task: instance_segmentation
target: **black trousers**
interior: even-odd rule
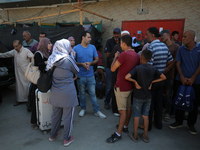
[[[154,116],[154,120],[155,126],[156,128],[161,129],[162,127],[162,107],[163,95],[164,81],[160,81],[162,82],[154,83],[152,87],[152,90],[151,95],[152,93],[151,105],[149,113],[149,130],[153,129],[152,128],[153,118]]]
[[[36,109],[36,103],[35,90],[37,89],[37,85],[36,85],[32,83],[31,84],[29,90],[29,98],[31,99],[29,99],[31,107],[31,124],[37,124]]]
[[[196,98],[194,102],[194,107],[193,111],[189,112],[188,116],[187,123],[189,126],[194,126],[194,125],[196,122],[198,114],[198,108],[200,101],[200,84],[193,84],[192,87],[194,88],[196,96]],[[175,118],[176,122],[181,124],[183,123],[185,111],[180,110],[176,109],[175,112]],[[177,93],[177,91],[180,85],[182,85],[182,82],[175,80],[175,91],[173,92]]]
[[[117,70],[113,73],[112,86],[111,94],[112,100],[112,109],[113,113],[119,113],[118,111],[117,102],[116,104],[116,99],[114,91],[114,87],[117,80],[117,76],[118,70]]]

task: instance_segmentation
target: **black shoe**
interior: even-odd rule
[[[171,124],[168,126],[172,129],[174,129],[182,127],[183,125],[179,123],[176,122]]]
[[[105,103],[104,106],[104,108],[108,110],[109,108],[110,110],[110,106],[109,103]]]
[[[122,131],[125,133],[129,133],[128,128],[124,128],[124,126]],[[116,125],[117,130],[119,126],[120,125]]]
[[[110,136],[112,137],[110,137],[105,141],[108,143],[113,143],[121,139],[121,136],[119,136],[115,133]]]
[[[195,127],[191,125],[187,125],[187,129],[188,128],[190,133],[193,134],[197,134],[197,132],[195,128],[193,128]]]

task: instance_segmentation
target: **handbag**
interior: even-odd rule
[[[38,66],[34,66],[34,59],[35,58],[33,57],[27,68],[25,73],[25,77],[31,82],[34,84],[37,84],[37,82],[40,76],[40,71]],[[37,52],[39,52],[41,55],[43,59],[43,56],[41,52],[39,51],[38,50],[34,55],[34,57]]]
[[[52,85],[53,75],[54,69],[55,71],[56,66],[53,66],[53,68],[45,72],[42,72],[38,80],[37,85],[39,91],[45,93],[50,89]]]
[[[193,87],[188,85],[180,85],[178,89],[176,97],[175,97],[173,102],[173,106],[177,109],[189,112],[193,110],[194,106],[195,95],[195,91]]]

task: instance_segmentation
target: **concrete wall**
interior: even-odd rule
[[[112,36],[112,32],[113,28],[117,27],[121,28],[122,21],[133,20],[145,20],[168,19],[181,19],[185,18],[185,26],[184,30],[191,29],[195,31],[197,35],[198,41],[200,41],[200,7],[199,9],[200,4],[200,0],[143,0],[143,6],[144,10],[147,14],[140,15],[137,13],[137,9],[140,9],[141,4],[141,0],[111,0],[107,1],[86,4],[83,5],[86,10],[87,9],[91,11],[113,19],[113,21],[106,20],[88,13],[83,12],[83,22],[86,18],[93,22],[97,22],[101,20],[103,21],[102,30],[104,32],[103,37],[103,45],[105,45],[106,40]],[[53,13],[59,12],[60,8],[31,8],[11,10],[5,11],[7,10],[2,10],[2,16],[4,21],[11,20],[9,21],[32,17],[41,16]],[[79,12],[72,13],[48,18],[45,18],[40,21],[43,23],[65,22],[80,22],[79,16]],[[63,5],[61,11],[64,11],[73,9],[73,7],[69,5]]]

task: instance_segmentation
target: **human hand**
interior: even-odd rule
[[[187,82],[188,85],[192,85],[194,83],[195,79],[192,77],[188,79]]]
[[[76,52],[74,50],[73,53],[73,57],[75,57]]]
[[[87,69],[87,71],[91,70],[88,68],[90,67],[90,63],[86,62],[84,64],[83,62],[83,67]]]
[[[115,54],[115,58],[118,58],[120,54],[118,50]]]
[[[187,85],[188,83],[188,78],[186,78],[183,76],[181,77],[180,78],[183,85]]]
[[[136,89],[141,89],[142,88],[136,81],[135,85]]]

